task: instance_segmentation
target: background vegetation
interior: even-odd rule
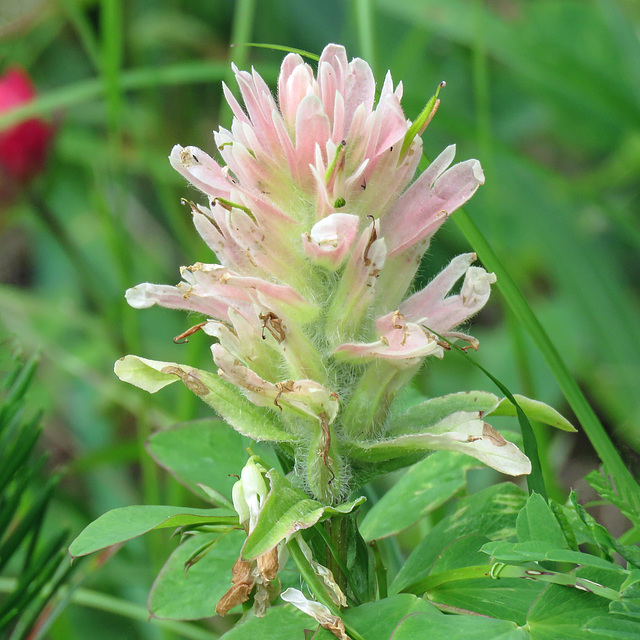
[[[270,82],[275,80],[282,52],[229,45],[246,42],[272,43],[319,53],[327,42],[338,42],[373,64],[380,82],[387,68],[404,84],[404,109],[409,119],[417,115],[441,79],[447,82],[439,112],[425,135],[425,151],[431,158],[452,141],[458,143],[458,158],[479,157],[488,180],[466,209],[525,296],[628,465],[637,474],[640,448],[640,325],[638,321],[640,166],[640,8],[630,0],[325,0],[212,0],[200,3],[175,0],[5,1],[0,3],[0,66],[22,65],[33,76],[42,97],[20,113],[41,115],[55,124],[56,134],[45,173],[0,213],[0,335],[4,352],[40,353],[41,362],[30,393],[31,403],[44,409],[44,432],[39,447],[50,455],[42,477],[65,470],[44,526],[76,532],[107,509],[134,504],[194,504],[198,502],[149,459],[143,444],[153,430],[207,415],[207,409],[177,384],[153,398],[116,380],[112,363],[125,352],[207,368],[210,361],[207,336],[195,334],[185,346],[171,341],[190,325],[182,314],[160,309],[133,311],[124,303],[124,289],[143,281],[177,282],[178,266],[209,258],[179,198],[198,197],[165,160],[174,143],[193,144],[213,153],[212,129],[229,124],[230,114],[222,104],[221,80],[234,87],[229,59],[246,68],[253,63]],[[42,633],[55,640],[120,637],[130,639],[215,637],[193,625],[148,623],[145,602],[152,580],[175,543],[158,531],[112,555],[77,567],[67,609],[50,609],[52,626]],[[498,294],[473,325],[482,347],[475,357],[510,389],[549,402],[576,422],[562,389],[521,321]],[[542,457],[549,493],[562,500],[572,485],[589,497],[582,477],[600,464],[583,430],[576,434],[539,432]],[[491,382],[462,358],[452,356],[425,369],[415,384],[428,396],[478,387],[496,391]],[[470,249],[467,239],[453,221],[437,237],[422,267],[425,279],[454,254]],[[437,513],[403,535],[409,546],[442,515]],[[613,513],[600,515],[615,534],[628,526]],[[488,470],[472,473],[479,487],[498,479]],[[0,114],[0,128],[10,126],[21,114]]]

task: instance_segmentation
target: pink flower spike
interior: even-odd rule
[[[336,270],[341,266],[357,237],[359,216],[341,213],[334,213],[321,220],[313,226],[310,232],[302,235],[303,245],[306,254],[319,265],[331,270]]]

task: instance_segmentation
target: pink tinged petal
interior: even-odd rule
[[[257,374],[266,379],[276,379],[281,375],[282,367],[282,358],[280,352],[271,342],[262,339],[262,324],[254,310],[237,309],[230,307],[228,311],[228,317],[232,327],[223,322],[210,321],[202,328],[206,334],[217,338],[222,346],[228,350],[234,357],[248,364]]]
[[[429,169],[408,189],[385,218],[383,228],[390,245],[390,255],[395,255],[424,240],[430,238],[449,216],[472,196],[480,185],[484,183],[484,178],[480,164],[477,160],[471,160],[460,163],[443,172],[450,155],[449,148],[436,160],[434,170]]]
[[[476,253],[466,253],[456,257],[423,289],[410,297],[401,304],[400,311],[410,320],[418,320],[428,316],[435,306],[443,300],[456,283],[467,271],[470,266],[477,258]]]
[[[393,94],[381,96],[380,101],[376,109],[367,152],[367,156],[374,158],[379,154],[385,152],[392,146],[401,143],[407,131],[408,125],[399,101],[397,97]]]
[[[460,294],[447,297],[439,303],[435,304],[424,317],[420,319],[420,323],[439,333],[447,332],[465,322],[478,312],[488,301],[490,294],[490,285],[496,282],[496,276],[492,273],[487,273],[482,267],[468,267]]]
[[[208,154],[193,146],[183,148],[179,145],[175,145],[169,157],[171,165],[175,169],[196,187],[208,195],[216,197],[226,197],[229,191],[230,185],[226,173]]]
[[[357,200],[359,210],[375,217],[381,217],[381,234],[386,238],[390,230],[395,231],[386,221],[389,209],[393,206],[412,179],[421,157],[422,141],[418,137],[416,145],[411,147],[398,166],[398,161],[401,147],[396,144],[375,158],[371,158],[360,181],[361,193],[356,196],[350,196]],[[366,185],[366,189],[362,189],[362,185]]]
[[[273,97],[268,88],[262,79],[255,71],[252,73],[238,70],[236,66],[232,65],[238,85],[240,89],[247,113],[253,127],[262,133],[268,131],[270,119],[269,115],[272,109],[276,107]]]
[[[248,124],[250,123],[249,119],[244,111],[227,85],[223,81],[222,85],[223,89],[223,93],[227,103],[231,109],[233,114],[235,118],[241,122]]]
[[[157,305],[171,309],[179,309],[198,312],[213,317],[223,319],[227,318],[227,303],[221,300],[197,295],[193,288],[184,283],[177,286],[159,285],[148,283],[143,283],[126,291],[125,297],[130,306],[139,309],[147,308]]]
[[[313,70],[305,63],[300,55],[293,53],[289,53],[284,59],[282,63],[278,80],[278,102],[280,111],[289,130],[293,131],[295,123],[295,117],[297,106],[302,98],[310,92],[313,82]]]
[[[297,412],[320,420],[323,414],[331,425],[338,412],[339,404],[337,395],[313,380],[288,380],[274,384],[263,379],[236,359],[222,345],[213,345],[211,349],[213,354],[215,363],[219,368],[219,376],[239,387],[243,390],[250,401],[258,406],[277,408],[287,407]]]
[[[340,360],[361,361],[366,361],[379,358],[393,363],[400,368],[416,365],[416,359],[431,355],[442,357],[443,349],[432,334],[425,332],[423,328],[416,324],[400,321],[388,331],[382,335],[379,341],[372,343],[348,343],[340,345],[334,352],[334,357]]]
[[[372,111],[375,94],[375,80],[370,66],[363,60],[359,58],[355,58],[349,64],[346,80],[345,120],[346,126],[345,134],[351,134],[350,128],[357,109],[361,107],[365,114]]]
[[[314,163],[315,148],[318,143],[323,149],[330,136],[330,125],[329,120],[323,109],[320,99],[314,95],[308,95],[300,102],[296,116],[295,138],[296,161],[299,175],[309,174],[308,165]]]
[[[341,266],[357,237],[359,216],[341,213],[333,213],[314,225],[309,233],[302,235],[303,246],[306,253],[315,263],[328,269],[335,270]]]
[[[318,85],[322,102],[326,113],[332,123],[335,123],[334,116],[335,116],[336,96],[340,95],[344,95],[346,87],[345,83],[348,66],[346,52],[344,47],[330,43],[323,51],[318,64]],[[333,130],[337,131],[334,125]],[[343,132],[340,127],[340,134]]]
[[[376,280],[385,262],[386,252],[385,242],[383,238],[377,238],[375,223],[372,223],[364,230],[347,263],[341,280],[328,313],[327,326],[331,332],[330,341],[335,345],[351,340],[360,338],[365,326],[364,321],[370,305],[374,297]]]
[[[253,275],[262,275],[264,272],[251,262],[246,250],[235,241],[227,222],[228,211],[216,204],[212,209],[206,210],[200,206],[192,207],[194,224],[199,234],[215,254],[219,260],[235,271]]]

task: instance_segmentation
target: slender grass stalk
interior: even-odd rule
[[[137,90],[154,87],[219,81],[225,78],[228,66],[226,63],[215,63],[208,60],[165,66],[148,67],[124,71],[120,74],[120,85],[123,90]],[[78,105],[104,95],[106,89],[104,80],[93,78],[72,83],[59,89],[50,91],[25,104],[0,114],[0,130],[4,130],[28,118],[38,116],[47,116],[60,109]],[[269,73],[262,73],[274,78],[276,72],[273,66]]]
[[[231,35],[232,48],[230,50],[230,60],[236,64],[240,68],[246,68],[249,54],[249,47],[243,46],[237,47],[233,45],[247,43],[252,39],[253,28],[256,6],[256,0],[237,0],[235,4],[235,9]],[[227,124],[231,122],[232,115],[231,110],[223,96],[221,96],[218,121],[222,124]],[[234,75],[230,67],[228,65],[224,75],[224,81],[228,86],[232,86]]]
[[[111,613],[134,620],[145,622],[171,631],[188,640],[214,640],[219,637],[217,633],[203,629],[192,624],[184,622],[150,618],[148,609],[144,606],[132,603],[119,598],[87,589],[79,588],[73,594],[70,601],[74,604]],[[0,577],[0,593],[11,593],[18,582],[13,578]]]
[[[101,63],[98,43],[92,27],[83,9],[79,4],[78,0],[61,0],[61,4],[78,36],[83,47],[95,70],[99,72]]]
[[[123,35],[122,4],[120,0],[100,0],[102,34],[101,66],[106,98],[108,127],[113,145],[117,144],[121,124],[122,102],[122,92],[121,71],[123,52]]]
[[[640,488],[627,468],[614,445],[574,379],[561,356],[508,272],[484,236],[465,211],[459,209],[454,217],[458,227],[480,257],[486,268],[496,273],[498,280],[497,285],[515,316],[529,333],[557,381],[563,393],[608,472],[613,476],[618,490],[635,511],[640,512]]]
[[[374,32],[374,8],[371,0],[354,0],[358,38],[360,48],[362,53],[362,57],[367,60],[376,75],[377,70],[376,59],[376,52]]]

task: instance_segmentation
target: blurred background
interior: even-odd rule
[[[298,48],[318,54],[329,41],[346,45],[349,56],[368,59],[380,84],[387,69],[404,85],[403,107],[408,118],[416,117],[441,80],[446,80],[440,110],[424,136],[426,154],[433,159],[447,144],[458,144],[458,160],[476,156],[483,164],[487,182],[466,208],[520,287],[631,469],[640,469],[640,328],[638,308],[640,289],[640,7],[632,0],[261,0],[190,2],[175,0],[0,0],[0,74],[14,73],[0,87],[0,363],[39,354],[39,365],[29,392],[30,403],[43,411],[44,430],[37,447],[48,456],[41,478],[63,470],[44,528],[66,527],[72,536],[107,509],[134,504],[201,504],[154,464],[144,450],[144,440],[153,430],[207,415],[207,409],[177,384],[153,397],[119,382],[112,372],[114,360],[127,353],[210,368],[207,335],[195,334],[185,346],[171,340],[193,324],[184,314],[161,309],[134,311],[124,301],[124,290],[140,282],[177,283],[179,266],[211,259],[179,198],[202,199],[168,164],[167,157],[174,143],[197,145],[215,157],[212,130],[230,124],[230,112],[222,103],[221,80],[235,89],[230,60],[247,69],[253,64],[272,85],[284,52],[230,44],[254,42]],[[76,569],[67,607],[49,607],[47,624],[28,638],[93,639],[213,638],[193,624],[182,627],[147,623],[145,601],[153,579],[175,542],[155,533],[126,547],[113,557],[88,560]],[[522,327],[514,321],[498,293],[472,326],[482,346],[475,357],[511,390],[544,400],[574,419],[554,379]],[[586,491],[582,477],[599,464],[585,435],[539,433],[549,492],[560,500],[571,485]],[[496,392],[489,380],[461,358],[448,357],[425,368],[414,384],[427,397],[476,387]],[[471,249],[452,220],[435,238],[419,274],[426,280],[453,256]],[[15,127],[27,117],[31,127],[15,138]],[[19,75],[23,93],[11,89]],[[0,580],[0,593],[12,585]]]

